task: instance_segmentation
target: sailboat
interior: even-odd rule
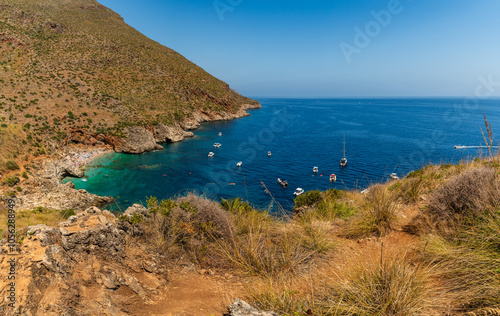
[[[340,161],[340,165],[341,167],[345,167],[347,164],[347,160],[345,156],[345,134],[344,137],[344,142],[343,157]]]

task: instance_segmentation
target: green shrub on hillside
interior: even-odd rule
[[[4,184],[10,187],[13,187],[20,182],[20,179],[18,177],[12,176],[13,177],[8,177],[4,180]]]
[[[314,205],[315,204],[321,200],[321,192],[318,190],[311,190],[313,191],[308,191],[300,195],[295,198],[295,207],[310,206]]]
[[[5,165],[8,170],[17,170],[19,169],[19,165],[14,161],[13,161],[10,160],[6,162]]]

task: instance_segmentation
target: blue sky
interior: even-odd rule
[[[482,95],[500,96],[500,0],[471,1],[467,0],[382,0],[318,1],[227,0],[97,0],[102,4],[120,14],[127,23],[152,39],[175,50],[244,95],[255,97],[319,97],[474,96],[480,88]],[[490,81],[489,87],[478,88],[484,80]]]

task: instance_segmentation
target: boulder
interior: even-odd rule
[[[226,316],[279,316],[277,313],[264,311],[260,311],[241,299],[238,298],[229,306],[229,310]]]

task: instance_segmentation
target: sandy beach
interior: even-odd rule
[[[76,167],[80,167],[84,166],[88,164],[93,160],[99,157],[108,153],[112,152],[112,150],[107,148],[97,148],[92,150],[75,148],[77,149],[68,151],[64,154],[64,158],[69,161],[72,165]]]

